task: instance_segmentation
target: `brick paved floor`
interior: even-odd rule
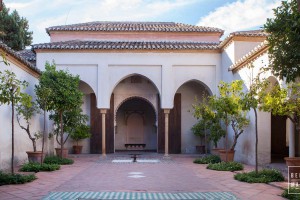
[[[192,163],[194,157],[186,155],[172,155],[170,160],[164,161],[157,163],[115,163],[109,162],[113,159],[120,159],[116,154],[114,155],[108,155],[107,159],[100,159],[98,155],[85,155],[74,158],[75,164],[68,166],[62,166],[61,170],[53,172],[41,172],[37,173],[38,179],[33,182],[22,185],[9,185],[0,187],[0,199],[6,200],[33,199],[41,199],[51,192],[146,192],[230,192],[240,199],[273,199],[283,199],[279,196],[283,191],[277,186],[264,184],[250,184],[237,181],[233,179],[234,172],[220,172],[206,169],[206,165],[197,165]],[[157,155],[156,159],[162,160],[161,155]],[[249,166],[245,166],[247,171],[253,168]],[[278,185],[285,186],[286,182]],[[155,154],[148,158],[155,158]]]

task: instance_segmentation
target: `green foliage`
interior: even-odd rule
[[[281,6],[275,9],[273,9],[274,13],[274,18],[267,19],[264,29],[270,34],[267,38],[269,48],[268,50],[270,59],[269,60],[271,65],[270,67],[273,74],[280,77],[281,79],[286,78],[286,82],[291,82],[300,76],[300,44],[299,46],[300,39],[299,34],[300,36],[300,12],[298,11],[298,7],[297,0],[291,0],[289,1],[282,1]]]
[[[60,165],[56,164],[47,164],[43,163],[42,166],[40,163],[30,162],[25,164],[20,168],[20,171],[25,172],[31,172],[48,171],[53,171],[58,170],[60,169]]]
[[[90,131],[90,127],[89,126],[84,124],[80,124],[80,125],[76,127],[74,131],[73,132],[72,131],[70,135],[73,140],[77,142],[77,146],[80,140],[85,139],[91,137]]]
[[[17,174],[5,173],[0,171],[0,187],[1,185],[18,184],[25,184],[23,183],[31,182],[36,179],[36,176],[33,174],[27,175]]]
[[[56,123],[57,128],[58,127],[60,140],[61,149],[63,149],[64,140],[63,135],[64,137],[64,125],[63,116],[65,112],[70,112],[79,108],[82,103],[82,99],[83,95],[79,88],[79,80],[80,82],[79,76],[74,76],[67,71],[60,70],[56,70],[55,62],[51,64],[47,62],[45,65],[45,70],[40,77],[39,84],[41,88],[47,88],[48,94],[47,109],[54,112],[55,115],[59,116],[59,123]]]
[[[226,162],[214,163],[210,163],[207,167],[207,169],[215,170],[220,171],[236,171],[243,170],[243,165],[240,163],[234,161],[232,162]]]
[[[33,33],[29,31],[29,26],[28,21],[25,17],[20,17],[17,11],[15,9],[14,11],[10,13],[8,8],[3,4],[3,8],[1,12],[0,13],[0,40],[1,40],[6,44],[13,49],[17,51],[20,50],[25,49],[25,47],[31,45],[32,41],[32,35]]]
[[[273,169],[265,169],[258,171],[258,173],[257,173],[254,171],[243,173],[239,173],[234,176],[235,179],[243,182],[252,183],[264,183],[275,182],[279,182],[284,181],[284,177],[280,171]]]
[[[74,160],[66,158],[61,158],[57,156],[46,156],[44,160],[44,163],[47,164],[52,164],[65,165],[69,165],[74,163]]]
[[[280,195],[283,197],[290,200],[299,200],[300,198],[300,189],[298,188],[293,187],[291,188],[288,190],[289,189],[285,189],[283,193]],[[293,194],[290,193],[295,193]]]
[[[195,159],[193,162],[197,164],[206,164],[213,163],[217,163],[221,162],[221,160],[219,156],[215,155],[208,155],[206,156],[205,156],[201,158]]]
[[[287,116],[294,124],[298,131],[300,130],[300,126],[299,122],[300,116],[300,83],[296,83],[294,82],[289,84],[287,88],[282,88],[278,85],[273,86],[273,87],[268,90],[266,88],[265,92],[260,94],[260,98],[262,99],[262,108],[264,111],[271,112],[276,115],[285,116]]]

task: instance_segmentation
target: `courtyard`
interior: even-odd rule
[[[84,154],[77,156],[70,155],[75,161],[73,165],[68,165],[62,166],[61,170],[50,172],[40,172],[36,174],[38,179],[30,183],[19,185],[8,185],[0,187],[0,199],[6,200],[37,199],[145,199],[265,199],[283,199],[280,195],[282,191],[281,187],[285,186],[286,182],[282,183],[258,184],[260,183],[251,184],[237,181],[233,179],[234,172],[223,172],[210,170],[206,169],[206,165],[197,165],[192,162],[198,155],[172,155],[168,158],[163,157],[163,155],[154,153],[144,153],[137,158],[137,162],[131,162],[132,158],[127,152],[107,155],[105,159],[101,155],[89,154]],[[245,165],[245,171],[252,170],[254,167]]]

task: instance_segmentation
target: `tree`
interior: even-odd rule
[[[264,111],[271,112],[276,115],[285,116],[287,116],[292,122],[295,126],[296,130],[300,133],[300,99],[300,83],[296,83],[294,82],[289,84],[287,88],[282,88],[278,85],[273,86],[269,92],[266,89],[265,92],[260,94],[262,101],[262,108]]]
[[[31,133],[30,126],[30,121],[32,117],[36,114],[40,113],[40,111],[36,103],[32,101],[31,102],[32,98],[30,95],[26,94],[22,99],[18,105],[16,106],[17,116],[17,121],[19,125],[27,134],[30,140],[32,141],[33,149],[34,152],[37,152],[36,141],[40,138],[40,134],[38,133]],[[25,120],[26,124],[26,126],[22,125],[21,123],[21,119]]]
[[[25,17],[20,17],[17,11],[15,10],[11,13],[9,13],[10,10],[3,4],[3,9],[0,13],[0,40],[1,40],[10,47],[16,51],[21,50],[32,43],[32,36],[33,32],[29,31],[29,26],[28,21]]]
[[[48,109],[54,112],[55,115],[59,117],[59,122],[58,127],[60,140],[61,154],[61,158],[62,156],[64,141],[64,122],[63,117],[65,113],[71,111],[75,108],[78,108],[82,103],[82,98],[83,94],[79,91],[79,76],[72,76],[69,72],[62,70],[56,70],[55,62],[51,64],[47,62],[45,65],[45,70],[40,77],[40,81],[39,83],[40,87],[45,88],[49,88],[49,92]]]
[[[46,87],[44,84],[43,88],[41,85],[35,85],[35,91],[37,98],[36,100],[39,106],[39,108],[43,110],[43,116],[44,114],[43,120],[44,118],[43,127],[42,144],[42,149],[41,164],[43,163],[44,149],[45,142],[46,128],[46,112],[50,110],[49,109],[48,104],[51,92],[51,89]]]
[[[233,144],[230,149],[233,150],[236,144],[238,137],[243,133],[243,129],[249,124],[249,120],[246,118],[246,114],[244,108],[243,110],[242,102],[244,99],[244,93],[242,92],[243,88],[243,81],[237,80],[230,83],[225,83],[222,80],[218,86],[219,92],[219,96],[212,96],[210,102],[213,110],[215,110],[218,117],[225,125],[225,141],[226,159],[227,162],[228,158],[228,128],[230,124],[234,132],[234,139]]]
[[[270,34],[267,38],[269,48],[270,68],[273,74],[281,79],[286,78],[286,81],[289,82],[294,81],[300,74],[300,27],[300,13],[297,6],[297,0],[292,0],[290,1],[282,1],[282,5],[272,11],[274,11],[275,18],[267,19],[264,29]]]
[[[206,131],[210,132],[209,133],[208,136],[208,140],[213,141],[215,147],[217,147],[217,143],[224,135],[225,137],[225,132],[220,124],[220,119],[219,119],[217,114],[216,113],[212,108],[210,101],[211,97],[205,97],[204,95],[202,102],[192,105],[194,110],[193,115],[194,113],[194,117],[199,121],[192,127],[192,132],[196,135],[200,136],[201,137],[205,137],[205,142],[207,141],[206,136]],[[206,150],[207,152],[207,147]]]
[[[5,70],[4,72],[0,71],[0,82],[1,80],[0,87],[0,103],[3,104],[11,105],[11,112],[12,112],[11,116],[11,120],[12,126],[11,125],[12,131],[11,130],[12,138],[12,146],[11,167],[11,173],[14,173],[14,117],[15,105],[23,100],[21,99],[23,98],[27,98],[26,94],[20,91],[28,86],[28,82],[24,81],[21,81],[17,79],[15,73],[11,72],[12,71]]]

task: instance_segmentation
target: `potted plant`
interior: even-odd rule
[[[79,126],[75,128],[75,129],[70,135],[70,136],[76,143],[77,144],[73,146],[73,153],[76,154],[80,154],[82,150],[82,145],[79,145],[79,141],[80,141],[87,138],[91,137],[90,131],[90,127],[89,126],[84,124],[80,124]]]
[[[194,125],[191,129],[194,134],[194,135],[199,136],[201,140],[201,144],[200,145],[196,145],[196,150],[197,152],[202,154],[206,153],[205,147],[206,141],[206,133],[205,129],[203,122],[204,121],[200,121]],[[204,139],[204,143],[203,141]]]
[[[65,144],[68,139],[75,131],[79,126],[86,123],[88,119],[88,116],[82,113],[82,109],[78,106],[79,107],[75,107],[68,111],[65,111],[62,117],[63,117],[63,122],[64,132],[66,135],[63,140],[63,145]],[[58,113],[53,113],[50,115],[50,119],[54,120],[55,128],[53,134],[53,136],[55,136],[57,142],[61,147],[61,140],[59,140],[59,137],[61,137],[60,122],[60,117]],[[63,150],[62,154],[64,158],[68,157],[68,150],[67,148],[63,148]],[[61,148],[55,148],[57,156],[61,154]]]
[[[218,155],[219,155],[219,150],[221,150],[224,148],[218,148],[218,142],[221,138],[225,136],[225,132],[221,125],[220,124],[219,120],[214,120],[210,121],[212,122],[209,127],[209,130],[210,134],[208,136],[208,140],[213,142],[214,148],[211,149],[211,154]]]
[[[16,107],[17,115],[17,121],[19,125],[27,134],[32,143],[33,149],[33,151],[26,151],[28,158],[29,162],[37,162],[41,163],[42,153],[41,151],[37,151],[37,146],[36,141],[41,137],[41,133],[32,133],[30,129],[30,120],[35,114],[40,113],[40,111],[36,103],[31,101],[32,97],[30,95],[24,94],[21,101]],[[26,124],[25,126],[21,124],[21,120],[24,120]]]
[[[250,121],[246,116],[246,112],[240,112],[239,114],[233,115],[230,116],[230,121],[231,127],[234,133],[233,138],[233,142],[229,150],[226,151],[225,149],[221,150],[219,150],[220,157],[222,161],[233,161],[234,159],[235,147],[237,143],[237,141],[240,135],[244,132],[244,128],[245,128],[249,125]],[[227,156],[227,160],[226,158]]]

